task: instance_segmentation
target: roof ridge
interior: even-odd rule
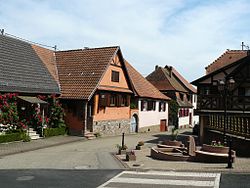
[[[19,37],[8,33],[3,33],[5,34],[1,34],[0,36],[6,37],[20,42],[32,45],[35,45],[40,47],[43,48],[53,51],[55,51],[47,48],[51,48],[55,49],[57,47],[55,46],[51,46],[43,44],[37,43],[39,42],[34,42],[30,40]]]
[[[188,80],[183,77],[173,66],[172,68],[173,72],[176,76],[179,81],[183,83],[182,84],[190,90],[195,93],[196,89],[190,84]]]
[[[216,63],[227,54],[238,52],[246,52],[249,50],[233,50],[227,49],[226,51],[211,63],[207,66],[204,68],[206,69],[213,65],[215,63]]]
[[[82,51],[87,50],[85,51],[90,50],[96,50],[100,49],[115,48],[120,48],[120,46],[106,46],[102,47],[96,47],[90,48],[88,47],[76,49],[66,50],[59,50],[55,52],[67,52],[78,51]]]

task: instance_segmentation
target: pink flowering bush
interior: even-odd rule
[[[0,123],[5,124],[14,124],[18,122],[18,115],[16,102],[16,98],[17,94],[9,93],[1,95],[0,96]]]

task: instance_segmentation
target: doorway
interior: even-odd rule
[[[134,114],[131,119],[130,132],[138,132],[138,116],[135,114]]]
[[[166,122],[166,119],[162,120],[160,120],[160,131],[163,132],[168,130]]]

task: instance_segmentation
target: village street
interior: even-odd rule
[[[32,151],[3,156],[0,159],[0,187],[63,187],[91,187],[104,186],[134,187],[144,185],[151,186],[155,183],[155,187],[176,187],[184,182],[189,181],[192,185],[214,187],[220,183],[220,187],[226,187],[242,185],[248,185],[249,173],[247,170],[250,164],[248,159],[239,159],[234,165],[235,167],[232,171],[225,168],[226,164],[211,164],[172,162],[153,160],[149,157],[149,150],[139,151],[135,151],[138,158],[136,162],[129,162],[124,165],[111,154],[117,152],[116,144],[121,144],[121,136],[114,137],[107,137],[90,140],[80,140],[65,144],[46,148]],[[125,143],[129,149],[133,149],[138,141],[144,140],[148,149],[164,137],[168,137],[170,133],[164,133],[149,133],[125,135]],[[141,165],[138,167],[133,167],[133,164]],[[174,179],[171,173],[176,173]],[[136,171],[129,171],[128,167]],[[7,145],[1,145],[1,149]],[[162,181],[159,179],[167,179]]]
[[[0,169],[118,169],[123,168],[120,162],[110,154],[117,152],[116,144],[121,144],[121,136],[116,136],[114,137],[108,137],[91,140],[84,140],[54,147],[51,147],[43,149],[2,157],[0,160]],[[136,135],[125,135],[125,144],[130,148],[134,148],[138,141],[143,140],[155,140],[155,137],[150,134],[140,134]]]

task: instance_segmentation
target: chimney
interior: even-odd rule
[[[174,67],[170,66],[169,67],[169,73],[170,79],[172,76],[172,68]]]
[[[4,29],[1,29],[0,31],[3,36],[4,33]]]
[[[155,67],[155,69],[156,71],[159,67],[157,64]]]

